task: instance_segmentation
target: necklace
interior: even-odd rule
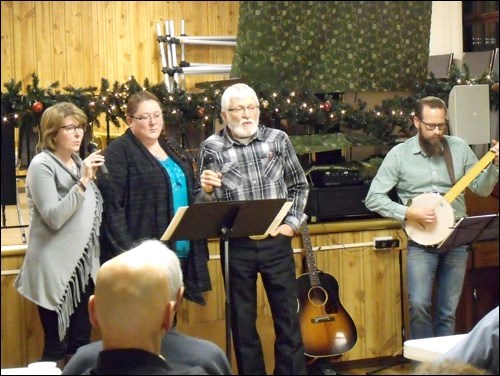
[[[75,162],[73,160],[72,166],[71,164],[70,170],[73,174],[78,175],[79,175],[78,167],[77,166]]]
[[[155,158],[159,160],[160,161],[164,161],[169,157],[167,156],[165,157],[157,154],[153,154]]]

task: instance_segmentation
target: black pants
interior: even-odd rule
[[[306,374],[305,361],[299,321],[297,313],[297,286],[291,238],[283,235],[279,235],[275,238],[269,237],[263,240],[256,241],[245,238],[230,239],[228,248],[229,260],[231,315],[231,322],[233,341],[239,375],[265,375],[266,372],[261,341],[256,327],[257,311],[257,290],[256,285],[258,273],[260,273],[267,297],[269,301],[272,314],[276,338],[275,345],[275,365],[274,374],[291,375]],[[224,244],[221,241],[221,256],[223,273],[225,263]]]
[[[88,301],[90,296],[94,291],[94,285],[91,278],[86,288],[85,293],[81,292],[81,299],[73,314],[70,317],[70,324],[65,337],[62,341],[59,339],[58,328],[58,316],[56,311],[46,309],[42,307],[38,306],[38,310],[41,322],[44,332],[44,346],[41,361],[56,361],[65,358],[65,355],[73,355],[78,348],[90,342],[91,331],[91,327],[88,310]]]

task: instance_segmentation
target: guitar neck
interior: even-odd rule
[[[318,286],[320,283],[318,272],[315,259],[308,229],[307,224],[302,225],[302,236],[303,244],[306,250],[306,257],[307,267],[309,275],[311,286]]]
[[[490,151],[468,171],[444,196],[444,199],[449,203],[456,199],[462,192],[491,162],[495,157],[495,153]]]

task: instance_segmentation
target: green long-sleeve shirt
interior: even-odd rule
[[[431,157],[426,155],[422,150],[419,144],[417,135],[400,144],[393,147],[387,154],[370,186],[365,202],[366,208],[383,216],[403,222],[406,215],[408,201],[421,193],[433,193],[446,194],[453,186],[451,182],[443,155],[439,155]],[[450,136],[445,136],[450,148],[456,182],[478,162],[478,158],[466,142],[458,137]],[[491,163],[469,186],[470,190],[481,196],[489,196],[498,180],[499,172],[499,167]],[[463,192],[451,203],[456,220],[466,216],[465,198]],[[388,194],[395,187],[400,202],[392,201]]]

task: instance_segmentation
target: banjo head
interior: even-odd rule
[[[418,221],[410,220],[406,222],[405,232],[412,240],[422,245],[429,246],[438,244],[444,240],[453,230],[455,223],[453,209],[443,196],[435,193],[427,193],[416,196],[409,207],[414,208],[433,207],[437,216],[437,221],[430,225],[422,223]]]

